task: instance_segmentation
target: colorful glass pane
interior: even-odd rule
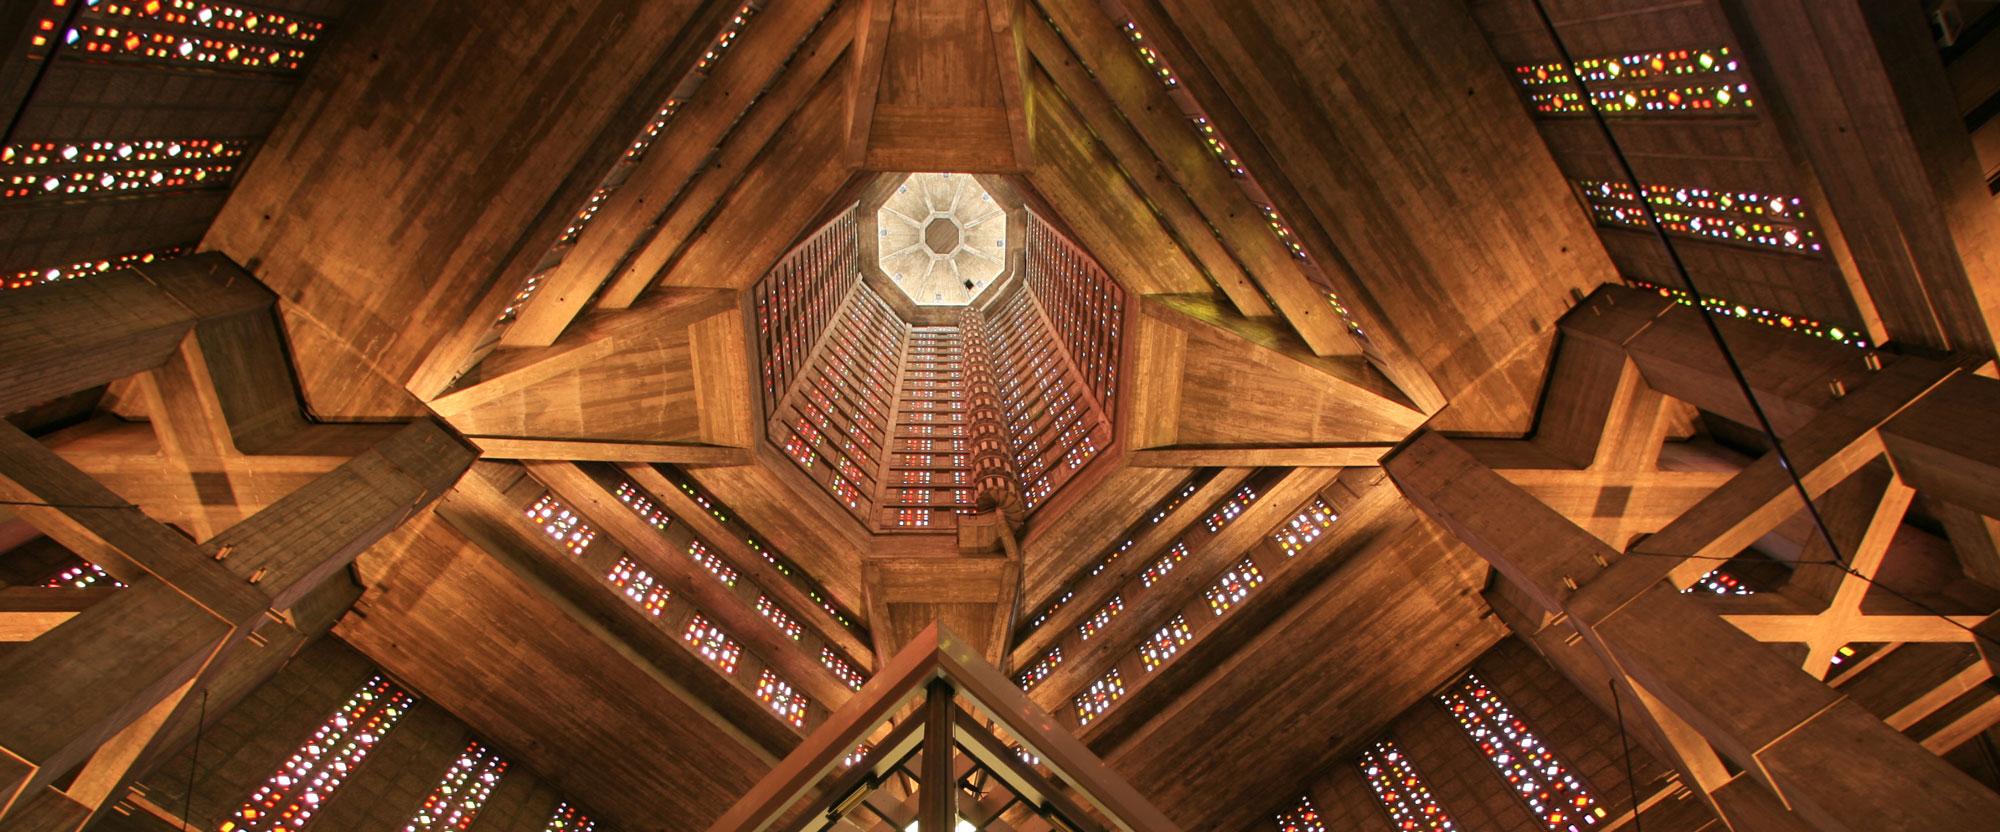
[[[296,830],[306,825],[416,702],[416,697],[378,674],[363,684],[219,828],[220,832],[269,832],[273,830]]]
[[[1084,692],[1073,699],[1073,704],[1080,724],[1086,725],[1095,718],[1106,712],[1125,692],[1124,684],[1120,672],[1114,668],[1108,674],[1092,683]]]
[[[1453,832],[1457,826],[1443,808],[1409,759],[1393,741],[1383,740],[1363,753],[1358,762],[1368,784],[1396,828],[1405,832]]]
[[[1814,319],[1757,306],[1736,303],[1710,295],[1703,295],[1701,307],[1710,313],[1752,321],[1760,324],[1802,333],[1863,349],[1871,348],[1871,343],[1862,331],[1855,328],[1828,324]],[[1627,282],[1636,288],[1656,292],[1661,296],[1683,306],[1692,307],[1696,305],[1693,294],[1685,290],[1657,285],[1645,281],[1627,278]]]
[[[761,594],[756,603],[756,611],[789,638],[795,640],[799,640],[803,632],[802,625],[767,596]]]
[[[43,583],[44,588],[85,588],[98,585],[122,588],[127,586],[111,576],[95,563],[83,562],[63,569]]]
[[[1698,186],[1645,183],[1642,187],[1653,214],[1669,233],[1706,240],[1724,241],[1771,250],[1808,254],[1822,252],[1822,245],[1808,217],[1801,197],[1742,191],[1723,191]],[[1588,200],[1594,218],[1602,225],[1643,228],[1650,226],[1646,211],[1635,197],[1630,183],[1585,179],[1577,182]]]
[[[1186,645],[1191,639],[1191,631],[1183,616],[1177,614],[1140,645],[1139,652],[1143,666],[1149,671],[1156,669],[1178,652],[1179,648]]]
[[[1114,596],[1088,618],[1077,627],[1082,639],[1088,640],[1110,622],[1124,607],[1122,596]]]
[[[545,534],[564,548],[573,556],[581,556],[596,538],[596,531],[578,515],[565,507],[552,493],[546,493],[524,512],[527,518],[538,524]]]
[[[686,549],[690,557],[713,575],[726,586],[734,587],[739,578],[739,574],[700,540],[692,540]]]
[[[565,801],[557,806],[544,828],[543,832],[596,832],[596,822],[573,805]]]
[[[509,765],[501,756],[477,741],[471,741],[425,800],[418,812],[406,825],[404,832],[427,832],[431,830],[465,830],[469,828]]]
[[[1048,677],[1062,661],[1062,650],[1058,647],[1050,650],[1015,678],[1023,692],[1032,690],[1035,686]]]
[[[1339,518],[1322,499],[1316,497],[1297,514],[1286,522],[1272,537],[1287,557],[1295,556],[1317,538]]]
[[[1301,797],[1297,806],[1276,816],[1276,821],[1279,832],[1327,832],[1327,828],[1322,821],[1317,809],[1308,797]]]
[[[654,576],[643,569],[630,557],[623,557],[605,577],[614,587],[620,589],[626,598],[654,617],[660,616],[671,596],[670,589],[659,584]]]
[[[1215,508],[1203,521],[1207,531],[1212,534],[1218,532],[1222,527],[1242,513],[1259,496],[1251,486],[1246,485],[1239,488],[1231,497]]]
[[[1204,593],[1213,613],[1219,617],[1242,602],[1250,592],[1262,583],[1263,579],[1254,562],[1246,558],[1225,574]]]
[[[657,529],[664,530],[670,526],[673,520],[672,516],[657,506],[652,499],[631,482],[623,482],[616,488],[616,496],[650,525]]]
[[[719,628],[709,623],[705,617],[697,613],[691,617],[683,637],[702,656],[724,672],[733,674],[741,654],[741,647]]]
[[[853,690],[861,690],[866,680],[864,676],[850,664],[833,652],[831,648],[823,647],[820,653],[820,661],[825,666],[844,684]]]
[[[755,695],[759,700],[769,705],[778,716],[795,727],[800,727],[804,725],[809,703],[807,699],[776,674],[774,670],[766,668],[760,676],[755,689]]]
[[[185,255],[189,249],[185,246],[173,246],[149,251],[134,252],[103,258],[84,260],[61,265],[34,267],[0,275],[0,288],[13,289],[101,274],[114,270],[167,260]]]
[[[1586,784],[1574,774],[1572,768],[1539,738],[1493,689],[1474,674],[1469,674],[1437,697],[1477,747],[1484,754],[1548,832],[1581,832],[1606,819],[1606,811]]]

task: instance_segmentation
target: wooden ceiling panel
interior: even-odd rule
[[[431,408],[476,442],[491,438],[518,445],[531,439],[586,455],[572,439],[619,444],[639,456],[606,456],[613,459],[675,458],[646,456],[649,447],[668,454],[668,446],[713,445],[716,438],[748,446],[740,421],[749,404],[741,323],[734,292],[709,290],[681,290],[658,294],[630,310],[603,310],[586,317],[564,343],[552,347],[498,351],[487,357],[454,389],[431,402]],[[704,366],[733,373],[699,373]]]
[[[1303,793],[1313,772],[1344,763],[1391,718],[1506,635],[1505,627],[1488,615],[1478,592],[1488,572],[1484,562],[1397,498],[1373,518],[1347,517],[1341,523],[1368,523],[1368,529],[1352,531],[1354,551],[1329,553],[1342,561],[1317,589],[1304,595],[1115,749],[1098,748],[1108,762],[1186,829],[1252,829],[1267,801],[1242,801],[1229,796]]]
[[[495,6],[474,15],[451,3],[364,4],[341,25],[366,36],[331,39],[292,107],[242,180],[203,243],[251,269],[279,295],[304,393],[317,416],[349,419],[415,416],[420,410],[402,388],[439,340],[470,317],[488,290],[503,282],[510,295],[590,190],[588,177],[571,176],[580,163],[621,153],[630,135],[602,136],[662,59],[661,39],[690,25],[702,4],[696,0],[587,0],[577,4]]]
[[[1015,29],[1021,0],[973,0],[944,4],[919,0],[873,0],[862,9],[847,117],[847,155],[870,170],[991,173],[1018,171],[1029,165],[1029,114],[1022,109],[1021,51]]]
[[[871,557],[864,561],[862,573],[879,663],[888,659],[935,621],[942,621],[952,632],[961,633],[994,665],[1003,668],[1013,617],[1018,606],[1019,566],[1013,559],[998,557],[929,556]]]
[[[589,622],[577,619],[551,597],[551,589],[466,540],[434,514],[426,513],[363,555],[360,567],[372,582],[356,611],[338,624],[334,632],[423,695],[460,717],[509,754],[547,777],[567,794],[622,828],[699,828],[721,813],[768,768],[772,761],[721,729],[673,691],[664,678]]]
[[[1197,296],[1152,297],[1143,301],[1132,361],[1141,368],[1132,385],[1134,447],[1197,446],[1231,447],[1394,444],[1416,428],[1425,417],[1380,374],[1363,360],[1314,357],[1291,333],[1269,322],[1245,319],[1212,298]]]
[[[1096,486],[1070,492],[1075,500],[1062,512],[1043,511],[1030,521],[1023,545],[1023,597],[1030,604],[1049,597],[1061,583],[1119,543],[1119,535],[1150,506],[1162,500],[1186,479],[1188,471],[1171,468],[1143,468],[1119,464],[1117,459],[1100,459],[1095,466],[1108,469]]]
[[[1463,5],[1445,0],[1384,0],[1326,5],[1263,0],[1221,5],[1190,0],[1153,0],[1129,4],[1151,36],[1185,42],[1206,67],[1175,63],[1182,80],[1216,117],[1315,257],[1343,262],[1352,274],[1334,281],[1380,348],[1414,355],[1445,399],[1454,396],[1512,353],[1521,340],[1546,330],[1569,304],[1568,295],[1617,278],[1498,62]],[[1430,411],[1442,404],[1396,372],[1397,383]],[[1502,157],[1510,164],[1496,167],[1477,162]],[[1234,136],[1238,124],[1260,141]]]

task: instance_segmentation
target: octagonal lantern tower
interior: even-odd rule
[[[904,180],[876,211],[879,268],[917,305],[966,306],[1005,272],[1007,252],[1007,211],[968,173],[914,173]]]

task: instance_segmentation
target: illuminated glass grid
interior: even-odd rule
[[[416,702],[416,697],[378,674],[363,684],[247,799],[231,817],[218,827],[220,832],[269,832],[273,830],[296,830],[306,825]]]
[[[1214,615],[1220,616],[1237,606],[1258,586],[1264,581],[1254,562],[1246,558],[1226,573],[1204,593]]]
[[[1301,511],[1285,523],[1272,537],[1287,557],[1294,556],[1315,540],[1339,518],[1322,499],[1316,497]]]
[[[761,594],[756,603],[756,611],[790,639],[799,640],[803,631],[802,625],[767,596]]]
[[[415,816],[406,824],[404,832],[428,832],[432,830],[468,830],[508,767],[508,762],[491,749],[476,741],[470,741],[440,782],[427,797]]]
[[[1125,692],[1124,684],[1120,672],[1114,668],[1108,674],[1092,683],[1087,689],[1072,700],[1080,724],[1085,725],[1108,710]]]
[[[581,556],[596,539],[596,531],[578,515],[565,507],[552,493],[544,493],[525,513],[526,517],[537,524],[546,535],[563,547],[573,556]]]
[[[779,677],[774,670],[768,668],[763,671],[756,685],[755,694],[759,701],[766,703],[782,719],[796,727],[803,727],[809,705],[808,700],[794,689],[790,684]]]
[[[684,639],[695,648],[697,652],[725,673],[733,674],[741,654],[741,647],[719,628],[709,623],[705,617],[697,613],[691,617],[684,634]]]
[[[628,599],[650,615],[656,617],[661,615],[671,596],[670,589],[659,584],[655,578],[643,569],[631,557],[624,557],[606,574],[606,579]]]
[[[825,666],[844,684],[853,690],[860,690],[867,680],[863,674],[835,653],[828,647],[823,647],[819,656],[821,663]]]
[[[1077,627],[1082,639],[1088,640],[1110,622],[1124,607],[1122,596],[1114,596]]]
[[[1606,818],[1606,812],[1587,784],[1574,774],[1571,767],[1540,739],[1492,688],[1474,674],[1469,674],[1437,697],[1469,737],[1548,832],[1576,832],[1593,827]]]
[[[1061,650],[1058,646],[1050,650],[1016,677],[1017,684],[1024,692],[1032,690],[1037,684],[1046,679],[1061,662],[1063,657]]]
[[[1453,832],[1458,828],[1437,800],[1410,760],[1393,741],[1383,740],[1363,753],[1357,762],[1369,786],[1397,829],[1409,832]]]
[[[1139,652],[1144,668],[1148,671],[1156,669],[1177,653],[1179,649],[1191,640],[1191,631],[1183,616],[1177,614],[1164,625],[1147,638],[1140,646]]]

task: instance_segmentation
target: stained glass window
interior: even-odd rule
[[[1038,628],[1045,623],[1055,612],[1059,610],[1074,597],[1074,591],[1068,588],[1064,588],[1059,596],[1032,619],[1029,625],[1030,630]]]
[[[1095,612],[1085,621],[1078,626],[1078,631],[1082,639],[1087,640],[1108,624],[1110,620],[1123,610],[1122,596],[1114,596]]]
[[[49,578],[42,586],[49,588],[85,588],[93,586],[108,586],[122,588],[127,586],[111,576],[95,563],[83,562],[78,565],[67,567]]]
[[[654,503],[652,499],[639,490],[633,483],[623,482],[617,487],[616,497],[656,529],[664,530],[670,526],[673,518]]]
[[[119,269],[172,259],[187,254],[187,246],[173,246],[149,251],[132,252],[111,257],[79,261],[61,265],[29,268],[9,273],[0,273],[0,288],[13,289],[100,274]]]
[[[1154,511],[1149,517],[1149,522],[1156,525],[1161,522],[1197,490],[1198,484],[1192,480],[1184,484],[1182,488],[1166,501],[1156,507]]]
[[[249,147],[249,141],[213,139],[135,139],[62,142],[23,142],[0,147],[0,170],[6,170],[2,195],[9,200],[46,196],[76,196],[105,192],[153,191],[226,186]]]
[[[774,670],[766,668],[760,676],[755,689],[756,698],[770,706],[779,717],[796,727],[803,727],[809,703],[807,699],[776,674]]]
[[[1302,511],[1289,520],[1273,535],[1273,539],[1288,557],[1297,555],[1303,548],[1319,538],[1322,533],[1339,518],[1320,498],[1314,498]]]
[[[304,46],[319,40],[326,23],[313,18],[226,3],[197,0],[88,0],[75,25],[64,32],[65,46],[96,58],[151,61],[219,69],[252,70],[287,73],[301,69],[308,54]]]
[[[1029,667],[1017,676],[1017,684],[1024,692],[1032,690],[1035,686],[1048,677],[1062,661],[1062,650],[1058,647],[1050,650]]]
[[[10,200],[63,196],[70,197],[109,193],[153,192],[225,187],[237,169],[234,161],[199,163],[162,162],[125,164],[113,166],[93,166],[87,169],[68,168],[30,171],[8,171],[0,181],[0,197]]]
[[[1144,668],[1149,671],[1156,669],[1178,652],[1179,648],[1187,644],[1191,639],[1191,631],[1183,616],[1177,614],[1142,643],[1139,652]]]
[[[689,542],[687,551],[691,558],[706,569],[726,586],[734,587],[739,577],[738,573],[719,556],[712,552],[705,544],[698,540]]]
[[[868,755],[873,751],[872,745],[863,742],[843,758],[843,768],[849,768],[867,759]]]
[[[470,741],[440,782],[427,797],[418,812],[406,825],[404,832],[425,832],[429,830],[467,830],[508,767],[508,762],[495,752],[477,741]]]
[[[1695,186],[1645,183],[1642,187],[1654,214],[1669,233],[1701,239],[1732,242],[1760,248],[1797,253],[1819,253],[1823,248],[1808,218],[1801,197],[1742,191],[1724,191]],[[1635,197],[1629,183],[1586,179],[1577,182],[1585,194],[1595,219],[1602,225],[1648,228],[1646,212]]]
[[[1291,810],[1276,815],[1276,821],[1279,832],[1327,832],[1327,828],[1321,820],[1319,813],[1309,797],[1301,797],[1297,806]]]
[[[799,640],[803,631],[802,625],[767,596],[760,595],[756,604],[756,611],[792,640]]]
[[[684,639],[695,648],[697,652],[724,672],[733,674],[741,654],[741,647],[719,628],[709,623],[705,617],[697,613],[690,620],[684,633]]]
[[[1438,697],[1466,733],[1549,832],[1577,832],[1594,826],[1607,815],[1589,787],[1513,712],[1495,690],[1471,673]]]
[[[1694,585],[1682,590],[1683,594],[1690,594],[1704,592],[1722,595],[1752,595],[1755,591],[1737,578],[1722,569],[1717,569],[1704,574]]]
[[[568,509],[550,493],[546,493],[525,512],[528,519],[537,523],[548,536],[566,549],[572,556],[581,556],[596,538],[596,531],[578,515]]]
[[[1241,487],[1230,497],[1204,518],[1204,527],[1212,534],[1218,532],[1222,527],[1242,513],[1259,496],[1251,486],[1246,485]]]
[[[1855,328],[1827,324],[1814,319],[1761,307],[1735,303],[1712,295],[1703,295],[1702,307],[1710,313],[1747,320],[1769,326],[1803,333],[1863,349],[1869,348],[1871,344],[1863,332]],[[1661,286],[1644,281],[1628,278],[1627,282],[1636,288],[1656,292],[1663,297],[1683,306],[1695,307],[1694,296],[1685,290]]]
[[[626,597],[645,612],[655,617],[661,615],[671,596],[669,588],[658,584],[655,578],[643,569],[631,557],[623,557],[607,575],[606,579]]]
[[[1410,760],[1392,740],[1382,740],[1361,755],[1359,765],[1371,789],[1397,829],[1409,832],[1452,832],[1458,828],[1439,803]]]
[[[542,832],[596,832],[596,822],[573,805],[565,801],[558,805]]]
[[[1755,102],[1749,83],[1741,73],[1740,63],[1726,46],[1703,49],[1680,49],[1586,58],[1576,61],[1576,67],[1599,111],[1608,116],[1727,113],[1754,109]],[[1590,111],[1566,67],[1559,62],[1516,66],[1515,76],[1535,111],[1547,115],[1582,115]]]
[[[1120,672],[1114,668],[1108,674],[1094,682],[1085,691],[1074,698],[1073,703],[1080,724],[1086,725],[1096,717],[1103,714],[1124,694],[1125,690]]]
[[[1253,562],[1246,558],[1221,577],[1218,582],[1206,591],[1205,596],[1213,612],[1219,617],[1242,602],[1250,592],[1262,583],[1263,577]]]
[[[1176,541],[1166,554],[1148,566],[1141,574],[1142,586],[1150,587],[1159,581],[1179,563],[1184,560],[1189,550],[1184,541]]]
[[[823,647],[820,653],[820,661],[843,683],[853,690],[860,690],[866,682],[865,677],[851,665],[833,652],[831,648]]]
[[[1135,539],[1127,538],[1116,548],[1102,557],[1090,569],[1087,575],[1094,577],[1100,574],[1136,543]]]
[[[306,824],[416,702],[416,697],[378,674],[367,681],[340,706],[218,830],[222,832],[263,832],[299,829]]]

